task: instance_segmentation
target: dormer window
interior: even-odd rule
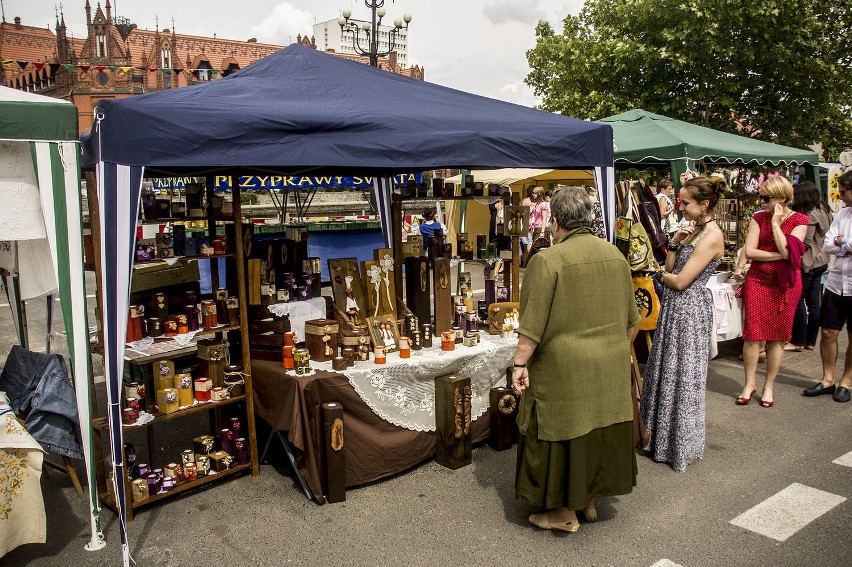
[[[204,60],[200,61],[196,70],[195,69],[196,76],[199,81],[207,81],[211,80],[211,73],[212,67],[209,61]]]
[[[163,46],[161,53],[161,68],[171,68],[171,52],[169,46]]]
[[[106,36],[103,32],[99,32],[96,36],[96,57],[102,58],[107,56],[107,51]]]

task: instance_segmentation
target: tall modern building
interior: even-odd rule
[[[314,39],[319,50],[332,50],[339,53],[357,56],[358,52],[354,49],[354,36],[350,33],[343,33],[337,19],[322,22],[314,25],[313,30]],[[395,41],[396,61],[402,67],[408,67],[408,29],[402,28]],[[389,51],[389,35],[394,26],[380,25],[379,30],[379,52]],[[350,22],[360,27],[364,20],[350,18]],[[369,48],[367,44],[362,32],[362,47]]]

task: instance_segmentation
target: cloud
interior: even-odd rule
[[[496,2],[486,5],[483,10],[484,15],[492,24],[503,24],[513,22],[525,24],[534,24],[542,19],[546,19],[546,14],[538,6],[540,0],[533,0],[530,2],[518,2],[515,0],[497,0]]]
[[[282,3],[275,6],[269,14],[259,23],[249,28],[250,35],[257,38],[259,42],[286,45],[296,41],[297,34],[310,37],[313,32],[314,16],[310,13],[299,9],[288,3]]]
[[[519,88],[518,84],[514,83],[510,83],[504,85],[497,90],[503,94],[513,93],[513,94],[518,92]]]

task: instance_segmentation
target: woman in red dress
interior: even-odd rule
[[[801,292],[801,274],[798,268],[787,270],[791,254],[788,245],[788,235],[804,241],[809,220],[807,216],[788,208],[794,197],[793,187],[785,177],[775,176],[765,181],[759,188],[763,210],[756,213],[750,222],[745,244],[745,253],[752,262],[743,285],[744,308],[745,312],[743,334],[744,343],[743,352],[745,379],[744,389],[735,402],[739,405],[747,405],[756,391],[756,371],[761,341],[766,341],[766,377],[759,405],[769,408],[774,404],[774,384],[783,354],[784,344],[790,339],[795,312]],[[779,268],[789,275],[789,285],[783,287],[779,281]]]

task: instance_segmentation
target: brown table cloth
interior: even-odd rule
[[[252,377],[255,413],[276,429],[287,431],[287,438],[296,452],[299,472],[303,475],[317,502],[324,504],[321,404],[329,402],[341,403],[344,411],[344,438],[345,482],[347,487],[362,485],[406,470],[434,456],[436,448],[435,433],[414,431],[399,427],[383,420],[366,405],[343,374],[319,371],[315,375],[307,377],[288,376],[279,362],[252,360]],[[487,439],[489,432],[488,412],[473,422],[473,441],[477,443]]]

